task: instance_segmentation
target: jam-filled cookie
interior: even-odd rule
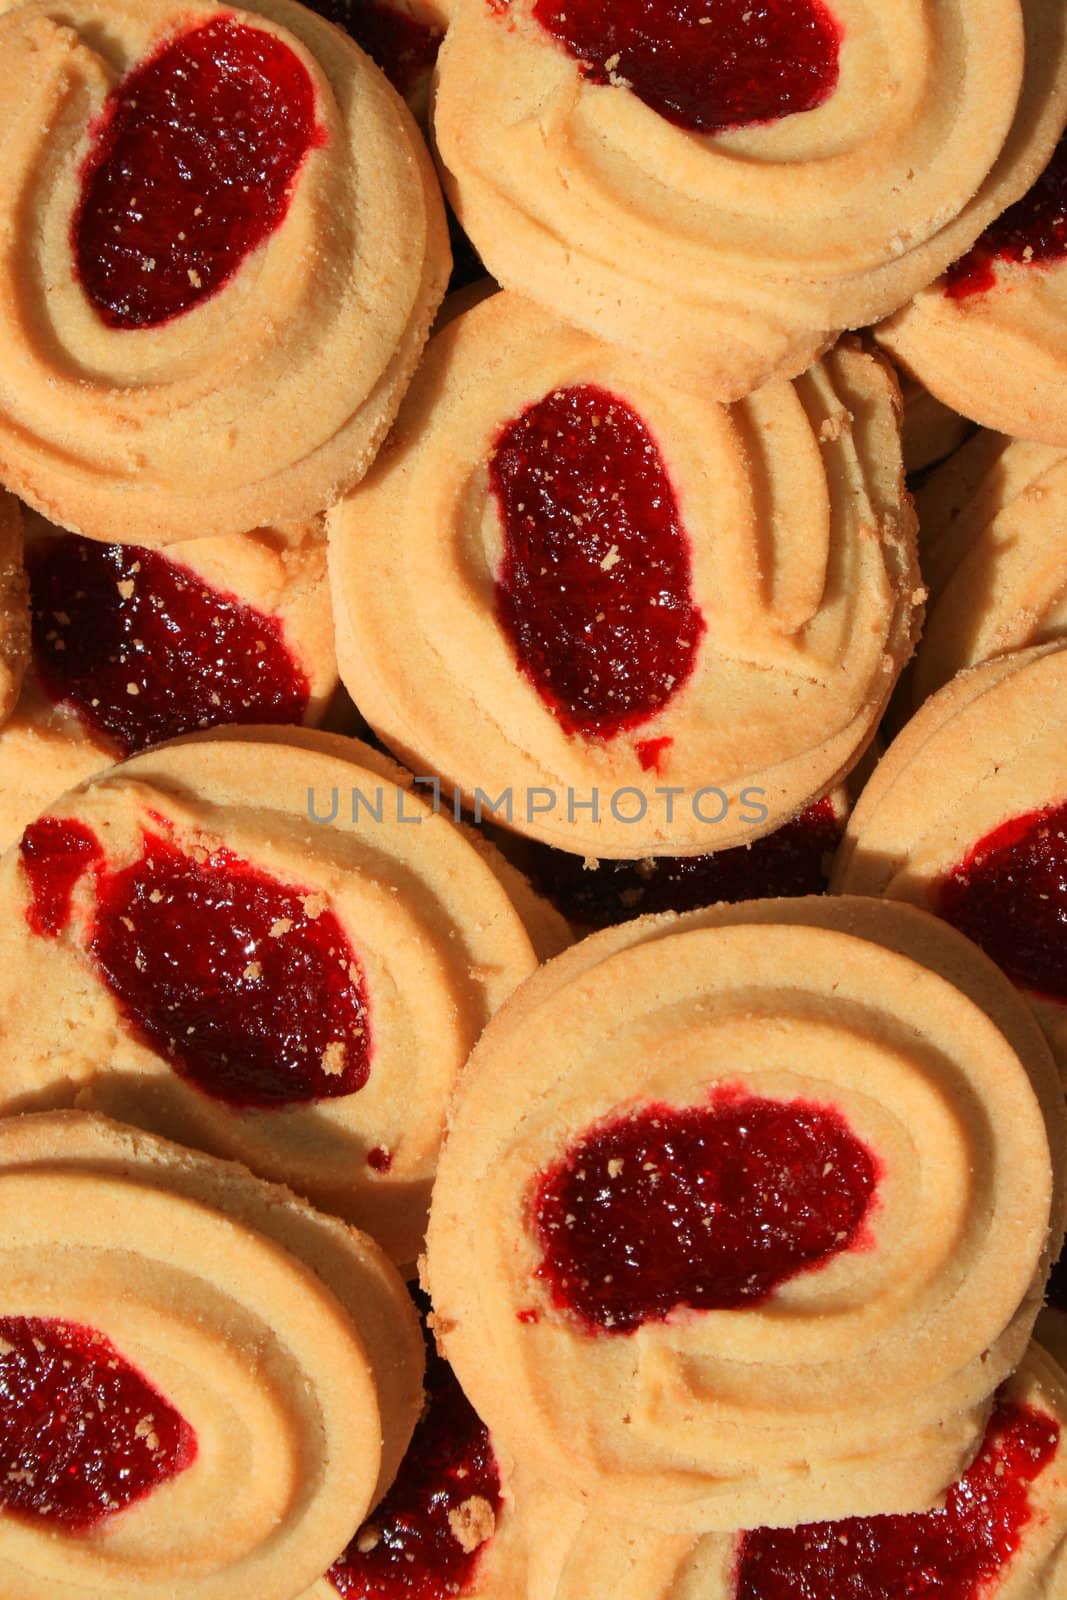
[[[333,1560],[397,1472],[420,1410],[423,1361],[418,1321],[399,1275],[371,1240],[239,1168],[94,1117],[72,1112],[22,1116],[0,1126],[0,1590],[20,1600],[229,1600],[235,1595],[289,1600]]]
[[[939,470],[921,496],[923,570],[931,591],[931,603],[911,682],[917,705],[961,670],[987,659],[1067,635],[1067,450],[986,436],[977,439]]]
[[[426,150],[409,112],[382,74],[342,31],[293,0],[253,0],[245,10],[202,0],[31,0],[0,17],[0,228],[11,241],[0,272],[0,341],[9,355],[0,378],[0,479],[45,515],[86,536],[151,544],[308,518],[321,512],[364,473],[397,408],[448,279],[449,253],[443,208]]]
[[[243,534],[186,541],[154,551],[132,544],[110,545],[62,532],[31,511],[25,517],[33,650],[15,711],[0,733],[0,850],[8,848],[57,795],[126,756],[181,734],[226,724],[321,723],[339,691],[321,521]]]
[[[925,1508],[968,1464],[986,1427],[994,1391],[1022,1359],[1063,1233],[1067,1116],[1052,1059],[1033,1017],[981,951],[924,912],[876,901],[804,899],[652,918],[589,938],[525,983],[488,1029],[464,1073],[434,1192],[426,1272],[442,1345],[481,1416],[532,1472],[638,1523],[692,1533]]]
[[[17,703],[29,655],[30,640],[26,577],[23,562],[23,524],[19,506],[15,498],[0,490],[0,725],[6,723]]]
[[[393,86],[401,93],[420,120],[424,120],[428,111],[432,74],[448,20],[448,5],[436,0],[309,0],[310,8],[343,28],[386,74]]]
[[[1032,189],[984,232],[974,247],[935,283],[878,330],[882,343],[933,393],[956,410],[991,429],[1065,449],[1067,445],[1067,135]]]
[[[318,734],[239,730],[170,745],[134,758],[67,795],[30,826],[0,866],[3,905],[0,1106],[6,1111],[78,1103],[247,1165],[367,1228],[403,1264],[418,1254],[447,1102],[457,1075],[491,1013],[538,964],[533,942],[496,869],[447,818],[406,786],[398,769],[356,742]]]
[[[934,280],[1033,182],[1050,156],[1067,118],[1066,48],[1059,0],[953,0],[948,6],[901,0],[889,7],[866,0],[620,0],[607,9],[597,0],[462,0],[441,51],[434,119],[449,197],[493,277],[585,327],[679,373],[719,399],[736,400],[771,378],[797,376],[843,329],[861,327],[894,311]]]
[[[902,1600],[914,1596],[945,1596],[947,1600],[1052,1600],[1067,1574],[1067,1377],[1041,1347],[1032,1344],[1020,1369],[1001,1390],[977,1456],[935,1509],[908,1515],[856,1518],[783,1529],[762,1528],[736,1536],[712,1535],[697,1540],[625,1530],[596,1517],[588,1519],[569,1556],[554,1600],[846,1600]]]
[[[502,292],[454,319],[434,338],[389,442],[369,479],[329,517],[339,667],[346,686],[377,734],[418,773],[438,773],[462,794],[472,811],[575,854],[624,858],[701,854],[753,842],[821,799],[860,760],[917,632],[921,601],[911,503],[904,492],[896,387],[885,366],[857,349],[842,346],[797,382],[774,384],[734,408],[677,387],[634,358],[568,326],[532,303]]]
[[[1067,644],[1052,644],[996,658],[961,674],[924,704],[890,747],[852,813],[831,883],[837,892],[885,896],[918,904],[952,923],[984,949],[1025,994],[1045,1028],[1067,1082],[1067,759],[1063,731],[1067,717]]]

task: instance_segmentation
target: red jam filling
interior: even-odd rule
[[[0,1318],[0,1503],[9,1511],[76,1530],[88,1529],[138,1500],[192,1464],[198,1451],[194,1430],[120,1354],[105,1336],[89,1328],[50,1319],[9,1316]]]
[[[1057,1451],[1060,1429],[1052,1417],[1001,1400],[974,1465],[949,1492],[944,1509],[922,1514],[853,1519],[786,1530],[759,1530],[742,1537],[736,1584],[737,1600],[926,1600],[983,1600],[1017,1549],[1032,1514],[1028,1488],[1047,1466]]]
[[[665,1321],[678,1307],[705,1310],[740,1308],[766,1300],[781,1284],[859,1244],[878,1182],[879,1164],[835,1110],[801,1101],[781,1102],[720,1089],[706,1105],[682,1108],[652,1104],[591,1129],[556,1166],[539,1176],[532,1198],[532,1222],[544,1256],[537,1275],[548,1284],[555,1305],[572,1313],[590,1333],[628,1334],[647,1322]]]
[[[639,416],[622,400],[598,387],[583,385],[553,392],[506,426],[498,439],[488,472],[504,525],[504,554],[496,586],[497,616],[520,665],[567,733],[611,738],[656,716],[691,675],[705,624],[691,594],[691,562],[675,494],[658,448]]]
[[[971,251],[949,269],[946,279],[946,291],[951,298],[962,300],[994,288],[997,283],[996,263],[1003,262],[1024,265],[1047,265],[1067,258],[1067,139],[1066,135],[1059,144],[1042,176],[1025,196],[1010,208],[983,233]]]
[[[88,298],[104,322],[117,330],[158,326],[212,296],[234,276],[246,258],[281,225],[289,206],[295,181],[308,154],[325,139],[316,122],[316,90],[306,66],[278,36],[224,16],[173,38],[119,82],[93,130],[71,237],[78,273]]]
[[[280,621],[242,603],[236,596],[217,591],[161,554],[131,545],[110,545],[68,535],[41,541],[28,551],[35,667],[42,689],[53,703],[70,706],[90,729],[114,741],[124,756],[182,734],[227,723],[301,723],[309,702],[310,683],[286,646]]]
[[[436,61],[444,31],[396,9],[384,0],[311,0],[311,8],[346,31],[386,74],[393,86],[403,95],[409,94],[431,71]]]
[[[542,27],[578,61],[590,82],[628,87],[653,111],[685,130],[707,134],[772,122],[793,114],[813,110],[829,99],[838,84],[842,30],[821,0],[616,0],[608,8],[599,0],[537,0],[532,11]]]
[[[939,886],[935,908],[940,916],[976,942],[1017,985],[1049,999],[1067,1003],[1067,803],[1011,820],[981,840]]]
[[[394,1485],[327,1576],[344,1600],[447,1600],[470,1592],[501,1507],[500,1477],[488,1432],[466,1399],[449,1366],[430,1351],[426,1379],[428,1401]]]
[[[617,925],[647,913],[685,912],[719,903],[735,903],[749,899],[791,897],[824,893],[828,885],[830,860],[839,843],[843,825],[828,797],[779,829],[747,845],[695,857],[662,857],[640,861],[602,860],[588,869],[583,858],[541,845],[531,845],[525,865],[539,890],[573,923],[596,929]]]
[[[75,821],[45,816],[29,825],[23,835],[20,845],[21,865],[29,881],[31,898],[25,914],[32,931],[41,937],[56,937],[66,928],[71,918],[74,889],[89,865],[103,857],[100,843],[90,829]]]

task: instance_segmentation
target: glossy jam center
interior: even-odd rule
[[[174,1408],[124,1359],[105,1336],[88,1328],[46,1318],[0,1317],[0,1503],[14,1513],[75,1529],[87,1529],[139,1499],[192,1464],[198,1451],[195,1433]]]
[[[553,392],[504,428],[488,469],[504,527],[504,555],[496,586],[497,616],[519,663],[567,733],[611,738],[656,716],[691,675],[705,624],[692,596],[689,549],[676,498],[659,450],[641,419],[624,401],[598,387],[585,385]]]
[[[344,1600],[449,1600],[469,1593],[501,1507],[500,1478],[489,1436],[461,1390],[450,1368],[431,1352],[427,1372],[428,1403],[392,1489],[327,1576]]]
[[[312,0],[311,8],[344,29],[386,74],[395,88],[402,94],[408,95],[434,66],[443,36],[442,30],[397,9],[385,0]]]
[[[602,860],[589,867],[583,858],[542,845],[531,845],[523,863],[538,887],[569,920],[591,929],[617,925],[640,915],[670,911],[684,912],[718,903],[823,893],[828,885],[828,866],[840,839],[842,824],[830,799],[825,799],[771,834],[746,845],[696,857],[661,857],[640,861]]]
[[[823,105],[838,83],[841,29],[821,0],[616,0],[608,7],[599,0],[535,0],[534,14],[543,27],[578,60],[590,81],[626,86],[661,116],[687,130],[708,134],[770,122]]]
[[[90,829],[75,821],[53,817],[44,817],[27,826],[20,843],[20,860],[30,885],[30,901],[26,910],[26,918],[33,932],[44,937],[57,937],[68,924],[71,916],[74,892],[78,882],[91,864],[103,857],[100,843]]]
[[[991,225],[979,239],[974,248],[950,269],[946,278],[946,291],[952,298],[963,299],[992,289],[997,283],[996,265],[998,261],[1019,264],[1047,265],[1067,258],[1067,139],[1066,135],[1061,141],[1044,173],[1028,193]]]
[[[539,1177],[532,1200],[532,1219],[544,1257],[537,1273],[548,1285],[555,1304],[573,1313],[590,1332],[628,1333],[647,1322],[664,1320],[680,1307],[702,1310],[738,1308],[765,1300],[782,1283],[857,1244],[876,1191],[877,1161],[834,1110],[799,1101],[779,1102],[725,1089],[707,1105],[681,1108],[653,1104],[592,1129],[560,1163]]]
[[[1009,821],[982,840],[939,886],[936,904],[937,913],[981,946],[1015,983],[1047,998],[1067,1002],[1067,803]]]
[[[210,297],[231,279],[248,255],[271,235],[285,218],[296,178],[310,150],[323,141],[316,123],[316,91],[305,64],[275,35],[224,16],[176,37],[120,81],[92,133],[72,239],[78,273],[87,296],[104,322],[117,329],[156,327]]]
[[[35,667],[42,689],[54,703],[70,706],[90,729],[114,741],[124,756],[180,734],[220,725],[243,723],[300,723],[308,705],[311,685],[286,646],[280,622],[215,589],[158,553],[131,545],[109,545],[67,535],[40,541],[28,553]]]
[[[1032,1515],[1028,1489],[1056,1453],[1060,1429],[1052,1417],[1002,1401],[995,1412],[979,1456],[966,1475],[949,1491],[945,1508],[931,1513],[848,1520],[787,1530],[760,1530],[743,1537],[736,1586],[737,1600],[921,1600],[992,1600],[991,1585],[1010,1560]]]

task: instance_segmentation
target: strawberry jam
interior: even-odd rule
[[[101,858],[103,853],[99,842],[91,830],[74,820],[44,817],[27,826],[20,843],[21,865],[29,881],[31,899],[26,911],[26,919],[34,933],[47,937],[56,937],[68,926],[72,910],[74,892],[78,882],[90,865]]]
[[[345,30],[385,73],[395,88],[403,95],[409,94],[431,71],[436,61],[444,31],[421,21],[383,0],[312,0],[311,8]]]
[[[537,1275],[547,1283],[555,1305],[572,1313],[589,1333],[627,1334],[648,1322],[664,1321],[679,1308],[706,1310],[738,1308],[763,1302],[783,1283],[858,1244],[878,1186],[879,1164],[835,1110],[800,1101],[780,1102],[729,1089],[718,1091],[708,1104],[682,1108],[652,1104],[594,1127],[536,1182],[531,1205],[532,1224],[544,1255]]]
[[[576,59],[590,82],[627,87],[654,111],[685,130],[707,134],[766,123],[816,108],[829,99],[837,86],[842,30],[821,0],[617,0],[608,8],[598,0],[537,0],[532,11],[542,27]]]
[[[1067,1003],[1067,803],[1012,819],[981,840],[939,886],[934,910],[978,944],[1017,985],[1047,998]]]
[[[639,416],[622,400],[598,387],[583,385],[554,392],[527,409],[498,438],[488,473],[504,526],[504,555],[496,586],[497,615],[521,670],[529,677],[566,732],[609,739],[650,719],[663,709],[692,673],[705,623],[691,593],[691,562],[677,501],[658,447]]]
[[[71,241],[81,284],[103,322],[117,330],[156,327],[208,299],[232,279],[248,256],[277,230],[286,215],[297,177],[310,151],[324,141],[316,122],[316,93],[308,68],[279,37],[225,15],[172,38],[118,83],[93,129]]]
[[[736,1584],[736,1600],[922,1600],[991,1600],[992,1588],[1018,1548],[1032,1514],[1029,1487],[1053,1458],[1058,1446],[1060,1427],[1051,1417],[1002,1400],[994,1414],[979,1456],[964,1477],[949,1491],[944,1509],[915,1515],[852,1519],[785,1530],[760,1530],[742,1537]]]
[[[583,858],[541,845],[531,845],[523,864],[538,888],[569,920],[588,928],[605,928],[649,913],[684,912],[719,903],[825,893],[830,860],[838,845],[843,825],[828,797],[779,829],[747,845],[694,857],[661,857],[638,861],[603,860],[588,868]]]
[[[394,1485],[327,1576],[344,1600],[448,1600],[471,1593],[482,1557],[493,1534],[501,1503],[499,1472],[487,1430],[471,1408],[449,1366],[429,1350],[426,1382],[428,1401]]]
[[[100,1332],[58,1320],[10,1316],[0,1318],[0,1504],[12,1513],[76,1530],[88,1529],[140,1499],[192,1464],[198,1451],[192,1428]]]
[[[984,232],[970,252],[949,269],[945,282],[949,297],[961,300],[994,288],[997,282],[996,266],[998,262],[1026,265],[1048,265],[1067,258],[1067,139],[1066,135],[1061,141],[1043,174],[1027,194],[1011,207]]]
[[[110,545],[67,535],[40,541],[28,551],[35,669],[42,689],[52,702],[72,708],[87,727],[115,743],[124,756],[178,735],[223,724],[300,723],[311,695],[308,679],[287,648],[279,621],[210,586],[161,554],[131,545]]]

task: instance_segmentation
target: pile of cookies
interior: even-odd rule
[[[1067,11],[1052,0],[401,0],[0,0],[0,1597],[17,1600],[1052,1600],[1067,1595],[1067,198]]]

